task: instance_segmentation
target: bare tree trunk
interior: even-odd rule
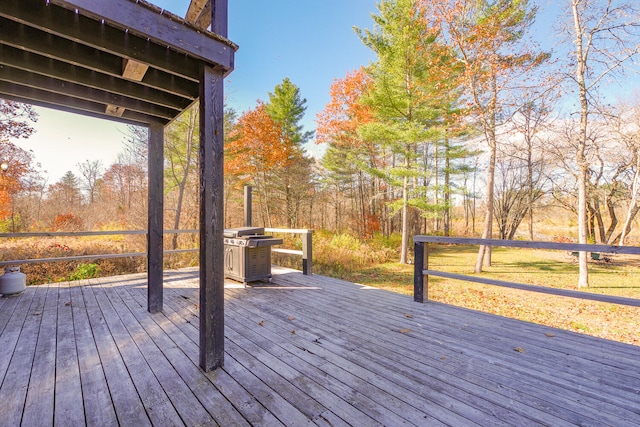
[[[448,135],[445,138],[445,148],[446,152],[445,156],[444,195],[444,215],[443,219],[444,225],[444,236],[450,236],[451,206],[451,194],[450,171],[450,149]]]
[[[434,230],[437,234],[440,228],[439,198],[439,151],[436,143],[434,146],[434,174],[435,182],[434,201],[434,205],[436,209],[434,220]]]
[[[495,136],[493,134],[493,140],[489,140],[490,146],[490,154],[489,167],[487,177],[486,212],[482,238],[485,239],[492,239],[493,213],[493,207],[495,176],[495,167],[497,154]],[[482,266],[491,266],[491,246],[480,245],[475,267],[475,272],[479,274],[482,270]]]
[[[409,177],[405,175],[403,181],[402,198],[403,196],[402,219],[402,238],[401,251],[400,264],[406,264],[408,259],[408,239],[409,235],[408,218],[408,203],[409,181]],[[405,158],[405,167],[408,171],[409,165],[408,154]]]
[[[588,166],[585,155],[586,150],[588,118],[589,109],[585,79],[586,67],[586,59],[583,49],[583,42],[582,38],[584,30],[580,21],[580,13],[577,0],[572,0],[571,5],[574,23],[576,56],[577,61],[576,74],[576,81],[579,89],[580,113],[580,123],[578,139],[578,147],[576,159],[579,170],[578,183],[578,238],[580,244],[586,244],[588,240],[587,237],[587,210],[586,206],[587,194],[587,174]],[[579,254],[579,273],[578,288],[589,287],[588,274],[587,252],[581,251]]]
[[[527,163],[528,173],[527,177],[529,189],[528,199],[528,207],[529,237],[532,242],[534,240],[533,219],[534,190],[533,179],[533,138],[527,134]],[[529,114],[525,120],[530,120]],[[527,124],[527,130],[529,127]]]
[[[631,227],[631,222],[633,218],[632,214],[636,208],[637,200],[637,196],[640,184],[640,156],[636,155],[636,168],[632,184],[632,196],[626,216],[625,220],[620,237],[619,244],[620,246],[624,246],[626,238]]]

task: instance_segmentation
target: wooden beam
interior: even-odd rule
[[[118,117],[122,117],[126,109],[123,107],[115,106],[117,105],[108,104],[105,109],[105,113],[112,116]]]
[[[111,0],[107,2],[100,0],[49,0],[54,4],[69,8],[70,7],[80,10],[95,19],[104,20],[116,26],[123,27],[129,31],[146,37],[206,62],[212,66],[220,66],[228,71],[233,70],[233,58],[236,48],[235,44],[204,32],[197,32],[183,24],[181,29],[181,24],[159,13],[151,7],[146,7],[144,3],[137,3],[130,0]],[[227,0],[216,0],[225,4]]]
[[[175,110],[170,114],[174,116],[191,104],[192,99],[178,96],[156,89],[149,88],[132,81],[126,80],[120,77],[109,76],[69,64],[65,62],[57,61],[35,54],[0,44],[0,64],[21,70],[13,78],[22,80],[17,82],[24,84],[25,76],[19,77],[23,71],[53,78],[76,85],[81,85],[100,90],[107,90],[111,93],[151,103]],[[0,70],[4,74],[11,72]]]
[[[123,58],[123,67],[122,76],[127,79],[139,82],[142,80],[149,67],[148,65],[131,59]]]
[[[202,15],[204,8],[208,4],[209,0],[192,0],[188,8],[187,12],[185,16],[185,20],[193,24],[197,25],[198,21]],[[207,29],[208,25],[202,28]]]
[[[0,17],[0,38],[3,44],[8,46],[72,65],[78,65],[88,70],[119,78],[122,74],[122,57],[105,51],[96,49],[28,26],[5,18]],[[184,97],[194,101],[198,95],[198,83],[151,67],[147,72],[141,82],[145,86]]]
[[[130,59],[124,58],[122,62],[123,62],[123,68],[122,75],[125,79],[132,80],[138,82],[142,81],[143,78],[149,67],[149,66],[143,63]],[[124,107],[110,104],[106,105],[106,112],[111,115],[120,116],[124,113],[125,109]]]
[[[163,307],[163,202],[164,193],[163,188],[164,172],[163,168],[164,162],[164,127],[160,125],[150,125],[149,130],[148,157],[148,234],[147,261],[148,283],[148,311],[154,313],[162,311]]]
[[[105,105],[72,97],[45,91],[38,89],[0,80],[0,97],[18,102],[36,105],[82,115],[99,118],[118,121],[123,123],[146,126],[152,123],[159,123],[165,125],[171,121],[139,113],[135,111],[126,110],[121,117],[110,116],[105,113]]]
[[[130,32],[126,32],[69,10],[51,5],[46,5],[43,1],[41,7],[33,7],[33,2],[19,1],[2,1],[0,5],[0,16],[9,19],[18,20],[36,29],[85,45],[98,51],[105,51],[111,54],[123,57],[127,57],[149,64],[153,67],[198,82],[199,74],[199,63],[183,53],[168,49],[166,45],[157,44]],[[111,2],[106,2],[106,6],[116,8]],[[222,57],[227,57],[229,52],[224,51]],[[231,58],[224,62],[232,62]],[[215,55],[214,59],[221,55]]]
[[[210,0],[211,8],[211,29],[214,33],[226,38],[228,35],[228,0]]]
[[[200,98],[200,248],[200,365],[206,372],[223,366],[224,362],[224,258],[223,235],[224,224],[223,207],[224,158],[223,117],[223,85],[224,71],[205,66],[202,70]]]
[[[196,22],[194,23],[197,27],[205,29],[210,27],[211,21],[211,2],[209,1],[208,0],[200,16]]]
[[[176,108],[168,108],[129,97],[119,95],[109,92],[105,87],[105,90],[96,89],[79,84],[69,82],[33,73],[7,66],[0,67],[0,81],[11,82],[15,84],[40,90],[44,92],[50,92],[54,101],[57,96],[61,96],[63,100],[71,98],[75,98],[81,101],[87,101],[104,105],[110,104],[119,106],[130,110],[168,120],[172,119],[179,114],[180,110]],[[186,101],[182,108],[187,107]]]

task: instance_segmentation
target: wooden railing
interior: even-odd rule
[[[304,275],[312,275],[312,242],[313,230],[305,229],[289,229],[265,228],[266,233],[300,234],[302,242],[302,250],[296,250],[280,248],[272,248],[273,252],[296,255],[302,255],[302,271]]]
[[[302,251],[288,249],[272,248],[272,251],[277,252],[302,256],[302,268],[303,274],[308,275],[312,274],[312,230],[300,229],[288,229],[266,228],[265,232],[274,233],[300,234],[302,239]],[[36,232],[14,233],[0,233],[0,238],[54,237],[74,237],[97,236],[124,235],[147,235],[147,230],[121,230],[119,231],[92,231],[70,232]],[[75,256],[44,258],[24,259],[5,261],[0,260],[0,267],[12,265],[32,264],[62,261],[106,259],[113,258],[136,257],[148,256],[146,252],[130,252],[126,253],[79,255]],[[198,252],[199,248],[192,248],[189,249],[164,250],[163,254],[173,254],[194,252]],[[164,230],[164,234],[178,234],[199,233],[199,230]]]
[[[566,243],[523,241],[488,239],[466,238],[459,238],[419,235],[414,237],[414,301],[422,303],[428,299],[428,277],[433,276],[511,288],[542,293],[589,300],[640,307],[640,299],[627,298],[576,291],[523,284],[480,277],[439,271],[429,269],[429,243],[444,244],[473,245],[481,245],[493,247],[510,247],[535,249],[558,250],[573,252],[586,252],[595,253],[640,255],[640,247]]]
[[[75,237],[98,236],[121,235],[147,235],[147,230],[121,230],[117,231],[92,231],[70,232],[35,232],[13,233],[0,233],[0,238],[17,238],[40,237]],[[0,267],[11,265],[32,264],[62,261],[87,260],[133,257],[138,257],[147,256],[147,252],[130,252],[126,253],[118,253],[81,255],[62,257],[23,259],[19,260],[0,261]],[[163,254],[171,254],[193,252],[198,252],[197,248],[193,249],[163,250]],[[197,233],[199,230],[165,230],[163,234],[176,234]]]

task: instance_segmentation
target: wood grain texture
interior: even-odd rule
[[[147,36],[155,40],[159,40],[178,51],[187,53],[207,62],[212,65],[220,65],[228,70],[233,69],[233,54],[236,48],[233,43],[216,38],[210,33],[202,31],[186,31],[184,25],[171,18],[170,14],[159,13],[151,8],[143,7],[129,0],[112,0],[108,3],[94,0],[51,0],[53,4],[58,4],[64,7],[74,7],[97,19],[104,19],[110,22],[115,22],[129,29],[132,33]],[[213,0],[225,4],[228,0]],[[224,15],[224,28],[226,28],[226,15]]]
[[[204,67],[201,71],[199,130],[200,134],[199,158],[200,162],[200,310],[199,314],[200,330],[200,365],[206,372],[223,366],[224,362],[224,258],[223,241],[224,219],[223,211],[224,177],[224,132],[223,128],[224,104],[224,77],[222,72],[208,67]]]
[[[161,311],[163,307],[163,243],[164,181],[164,127],[157,125],[149,126],[148,173],[148,219],[147,252],[148,294],[148,310],[153,313]]]
[[[157,314],[147,312],[146,277],[140,274],[53,285],[31,286],[20,296],[0,301],[0,316],[5,324],[0,333],[0,371],[3,379],[0,390],[3,425],[52,425],[55,420],[66,425],[210,425],[237,426],[262,425],[379,426],[448,425],[513,426],[640,425],[640,347],[624,344],[437,303],[417,304],[409,297],[335,279],[274,267],[272,284],[256,283],[245,289],[230,286],[225,289],[225,366],[209,373],[199,367],[199,270],[165,271],[165,309]]]

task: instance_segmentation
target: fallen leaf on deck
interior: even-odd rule
[[[405,334],[411,331],[411,329],[402,329],[398,332]]]
[[[555,334],[551,333],[545,333],[545,336],[550,337],[555,337]]]
[[[292,329],[291,334],[296,334],[295,330],[293,330]]]
[[[288,320],[292,321],[296,319],[294,318],[296,317],[290,316],[289,315]]]
[[[67,303],[66,301],[65,306],[71,306],[72,304],[72,302],[70,301],[68,302]]]
[[[258,323],[260,326],[264,326],[264,320],[263,320]]]
[[[514,351],[521,353],[525,353],[525,350],[521,347],[517,347],[513,349],[515,350]]]
[[[446,361],[446,356],[441,356],[441,358],[440,359],[444,361],[445,359]]]
[[[413,315],[408,313],[404,315],[406,316],[404,317],[409,318],[413,318]]]
[[[194,307],[197,309],[199,309],[199,304],[194,304]]]

